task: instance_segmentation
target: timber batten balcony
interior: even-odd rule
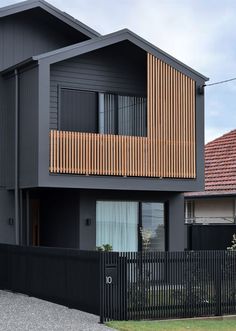
[[[193,178],[193,170],[190,166],[186,167],[185,159],[182,156],[171,161],[168,155],[165,156],[165,163],[161,158],[157,158],[158,154],[158,150],[154,151],[148,137],[138,137],[85,133],[50,130],[50,173],[56,173],[73,174],[96,175],[130,176],[147,177]],[[170,152],[178,143],[170,141],[168,142],[159,142]],[[181,149],[181,142],[177,148]],[[190,148],[192,144],[188,144]]]
[[[49,167],[50,173],[126,176],[178,178],[196,178],[196,152],[195,95],[195,81],[150,54],[147,54],[147,137],[130,136],[107,134],[74,132],[53,130],[50,131],[50,158]]]

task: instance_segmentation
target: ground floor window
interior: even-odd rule
[[[138,247],[138,202],[102,201],[97,201],[96,212],[96,246],[100,246],[110,244],[114,251],[118,251],[122,252],[127,251],[137,251]]]
[[[143,250],[148,251],[164,251],[166,243],[165,238],[165,222],[164,203],[152,202],[117,201],[97,201],[96,208],[96,246],[100,246],[108,244],[112,246],[113,251],[117,251],[122,252]]]

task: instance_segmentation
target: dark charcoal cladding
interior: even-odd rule
[[[100,295],[99,286],[100,281],[99,272],[99,252],[80,251],[69,249],[50,248],[38,247],[23,247],[0,244],[0,288],[22,293],[39,298],[95,314],[99,314]]]

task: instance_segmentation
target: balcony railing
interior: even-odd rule
[[[86,133],[50,130],[50,157],[49,172],[54,173],[96,175],[134,176],[141,177],[168,177],[192,178],[193,174],[190,168],[188,172],[183,166],[184,162],[180,154],[179,159],[163,159],[159,157],[157,148],[154,149],[150,139],[146,137],[126,136]],[[178,143],[172,141],[166,141],[161,143],[169,150],[173,147]]]
[[[52,130],[50,133],[50,143],[51,147],[50,152],[50,172],[55,173],[88,174],[97,175],[144,176],[150,176],[154,174],[151,172],[147,156],[149,147],[147,138],[143,137],[138,137],[111,135],[86,133],[59,131]]]

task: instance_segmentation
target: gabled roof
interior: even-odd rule
[[[100,34],[86,25],[79,21],[74,18],[66,13],[61,11],[55,7],[43,0],[29,0],[25,1],[8,6],[0,8],[0,18],[4,17],[18,13],[38,7],[44,10],[63,22],[82,33],[90,38],[96,37],[100,36]]]
[[[85,53],[105,47],[125,40],[129,41],[139,47],[145,51],[150,53],[157,57],[178,70],[188,75],[194,79],[199,79],[204,82],[208,80],[208,78],[199,73],[190,67],[181,62],[163,51],[139,36],[133,32],[127,29],[122,29],[122,30],[83,42],[65,47],[46,53],[31,58],[36,61],[46,61],[51,64],[65,60]]]
[[[205,192],[195,192],[186,194],[187,197],[192,197],[228,195],[232,194],[236,195],[236,129],[212,141],[205,145]]]

